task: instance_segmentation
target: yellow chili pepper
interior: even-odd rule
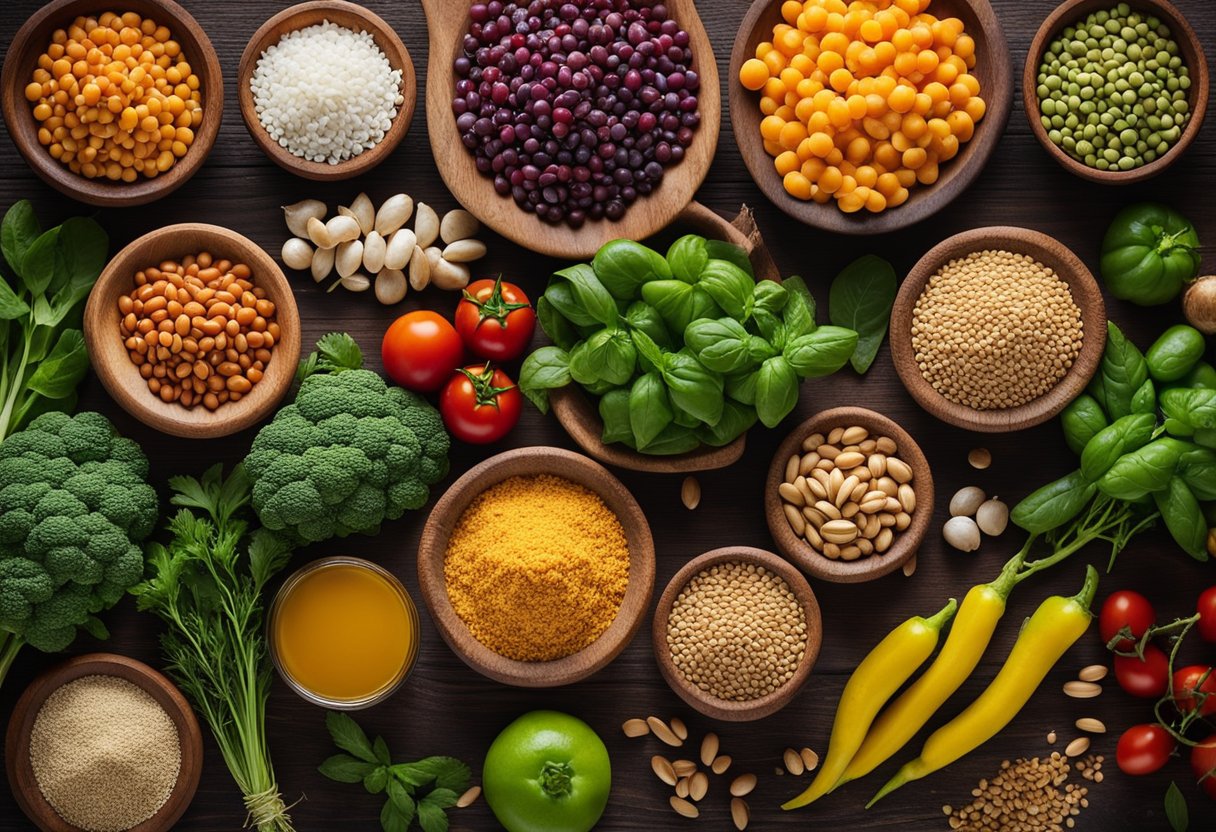
[[[782,805],[785,810],[803,807],[827,793],[836,782],[861,744],[870,725],[882,706],[930,656],[937,645],[942,627],[952,618],[957,608],[957,602],[952,598],[944,609],[930,618],[913,617],[901,624],[885,637],[863,660],[851,676],[842,693],[832,728],[827,755],[815,779],[804,793]]]
[[[1063,655],[1087,630],[1092,618],[1089,608],[1097,586],[1098,572],[1089,565],[1082,590],[1074,597],[1051,596],[1043,602],[1023,628],[1008,658],[995,678],[980,696],[958,716],[932,734],[926,741],[918,758],[904,765],[868,804],[867,808],[897,788],[941,769],[977,748],[1004,728],[1025,705],[1050,670]]]

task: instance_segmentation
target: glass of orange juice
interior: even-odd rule
[[[304,699],[329,708],[347,710],[365,708],[383,701],[403,683],[416,659],[419,641],[419,619],[416,607],[401,582],[383,567],[364,559],[348,556],[335,556],[316,560],[300,568],[285,581],[271,604],[268,627],[271,658],[282,678]]]

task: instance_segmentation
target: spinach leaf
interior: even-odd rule
[[[783,313],[783,321],[789,339],[794,339],[814,332],[816,328],[812,310],[802,294],[790,292]]]
[[[829,297],[829,319],[835,325],[856,330],[858,337],[857,346],[850,361],[857,373],[865,373],[874,361],[887,331],[892,308],[897,292],[897,279],[893,268],[888,261],[873,255],[866,255],[856,260],[844,269],[832,282]]]
[[[37,296],[45,292],[54,278],[57,267],[62,269],[63,256],[60,251],[59,238],[61,227],[57,227],[44,232],[33,242],[25,253],[19,268],[20,275],[27,291],[32,295]]]
[[[591,266],[600,283],[613,297],[624,300],[636,299],[643,284],[650,280],[670,279],[672,273],[668,263],[657,252],[632,240],[618,239],[605,244],[595,254]]]
[[[651,372],[637,378],[632,385],[629,396],[629,411],[631,431],[639,450],[646,450],[648,445],[673,421],[673,413],[669,402],[667,390],[658,372]]]
[[[789,301],[790,293],[780,284],[774,281],[762,280],[754,284],[753,294],[755,307],[765,309],[774,314],[782,312]]]
[[[590,384],[598,381],[617,386],[626,384],[633,377],[637,364],[637,353],[629,334],[622,330],[605,330],[597,332],[572,350],[569,359],[569,370],[573,379],[581,384]]]
[[[521,368],[518,385],[521,393],[527,397],[542,413],[547,413],[549,408],[548,390],[563,387],[570,383],[569,356],[567,352],[555,346],[544,346],[531,353],[525,360]]]
[[[577,327],[597,326],[600,322],[590,315],[580,304],[570,283],[554,279],[549,285],[542,296],[553,309],[573,325]]]
[[[610,328],[617,326],[618,308],[612,295],[599,280],[593,267],[587,264],[575,264],[554,273],[554,278],[567,281],[571,288],[575,302],[592,320]],[[579,322],[559,306],[559,310],[574,322]]]
[[[1114,464],[1123,455],[1141,447],[1150,441],[1156,424],[1155,416],[1148,414],[1131,414],[1116,421],[1093,436],[1082,450],[1080,461],[1081,472],[1087,482],[1095,482],[1105,474]]]
[[[23,260],[27,251],[42,232],[31,203],[28,199],[22,199],[10,206],[0,223],[0,249],[5,261],[14,272],[21,272]]]
[[[706,248],[706,239],[697,235],[686,235],[676,240],[669,248],[666,255],[666,260],[670,267],[672,275],[677,279],[690,284],[696,283],[709,258]]]
[[[1147,362],[1139,349],[1125,337],[1119,328],[1108,320],[1106,344],[1099,370],[1090,391],[1103,403],[1106,413],[1114,420],[1132,413],[1132,404],[1136,394],[1148,378]]]
[[[746,321],[751,315],[755,303],[753,278],[733,263],[722,260],[709,260],[702,271],[697,286],[702,289],[730,316],[740,321]]]
[[[601,439],[606,445],[619,442],[631,447],[635,446],[632,432],[629,406],[630,390],[616,389],[608,392],[601,397],[598,408],[604,427]]]
[[[1075,398],[1065,409],[1060,416],[1066,443],[1075,454],[1080,455],[1088,442],[1099,432],[1108,425],[1106,416],[1097,400],[1091,395],[1084,393]]]
[[[741,323],[731,318],[724,318],[717,320],[702,319],[691,322],[684,333],[685,344],[705,367],[712,371],[725,374],[741,370],[754,364],[749,349],[751,336]]]
[[[1060,527],[1077,516],[1093,496],[1097,486],[1086,481],[1079,469],[1036,490],[1015,505],[1011,513],[1011,521],[1031,534],[1041,534]]]
[[[564,350],[569,350],[581,339],[571,323],[559,312],[549,299],[548,294],[543,294],[536,301],[536,313],[542,329],[554,344]]]
[[[802,378],[821,377],[835,372],[841,368],[854,353],[858,340],[858,334],[852,330],[836,326],[823,326],[808,334],[794,339],[786,345],[783,354],[797,375]]]
[[[38,366],[33,374],[26,383],[29,389],[48,399],[62,399],[72,395],[89,368],[89,360],[82,331],[75,329],[67,329],[62,331],[55,345]]]
[[[755,407],[760,421],[767,427],[772,428],[781,422],[796,406],[799,393],[799,384],[797,375],[789,362],[782,355],[767,360],[760,366],[757,376],[755,399]]]
[[[1135,500],[1166,488],[1176,469],[1180,457],[1187,448],[1187,443],[1168,437],[1161,437],[1140,448],[1121,456],[1097,482],[1098,489],[1112,498],[1123,500]]]
[[[741,247],[729,242],[718,240],[708,239],[704,242],[709,259],[723,260],[732,263],[746,273],[754,281],[754,271],[748,253]]]
[[[714,426],[702,426],[698,431],[698,436],[704,444],[716,447],[720,447],[729,444],[752,427],[757,420],[757,413],[754,407],[744,405],[735,401],[726,400],[721,420]]]
[[[1209,429],[1216,428],[1216,391],[1202,388],[1173,388],[1162,392],[1160,399],[1161,408],[1165,415],[1195,429]]]
[[[725,378],[725,394],[735,401],[747,405],[754,405],[756,400],[756,388],[760,369],[747,371],[730,375]]]
[[[1206,547],[1207,525],[1202,511],[1194,493],[1181,478],[1175,476],[1170,478],[1164,491],[1153,491],[1153,498],[1167,528],[1179,547],[1197,560],[1206,561],[1209,557]]]
[[[643,332],[662,349],[671,350],[673,346],[673,341],[662,317],[654,307],[642,301],[635,301],[628,306],[624,316],[626,323],[631,329]]]
[[[663,430],[646,448],[645,452],[650,455],[675,455],[689,452],[696,449],[701,443],[697,430],[677,424],[672,424]]]
[[[665,354],[661,375],[667,387],[673,404],[708,425],[715,425],[721,417],[724,405],[722,377],[706,368],[686,349],[679,352]]]

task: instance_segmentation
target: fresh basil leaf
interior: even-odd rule
[[[575,380],[582,382],[581,376],[590,376],[589,381],[600,381],[618,386],[626,384],[634,375],[637,365],[637,353],[629,333],[623,330],[601,330],[585,342],[582,349],[577,348],[570,356],[570,373]]]
[[[722,416],[718,423],[713,426],[702,426],[698,431],[698,436],[704,444],[716,447],[720,447],[729,444],[752,427],[759,417],[754,407],[742,404],[728,399],[725,403]]]
[[[699,447],[701,443],[697,430],[677,424],[671,424],[644,449],[646,454],[656,456],[676,455],[689,452]]]
[[[570,283],[555,278],[546,289],[543,298],[552,306],[555,311],[576,327],[598,327],[601,323],[582,307]]]
[[[593,320],[610,328],[616,326],[618,315],[616,303],[612,295],[599,280],[594,269],[589,264],[575,264],[554,273],[554,277],[567,281],[573,290],[574,297],[578,304]]]
[[[394,776],[388,780],[386,791],[390,802],[404,815],[411,816],[415,809],[414,802],[409,788]]]
[[[40,235],[30,246],[22,260],[18,271],[28,292],[36,297],[44,293],[55,277],[56,268],[64,268],[58,241],[61,227],[56,227]]]
[[[1194,429],[1209,429],[1216,428],[1216,391],[1202,388],[1174,388],[1163,391],[1160,397],[1160,407],[1167,417],[1177,420]]]
[[[556,346],[547,346],[534,351],[525,360],[521,368],[518,385],[521,392],[543,413],[547,413],[549,408],[548,390],[564,387],[571,382],[569,367],[569,354]]]
[[[1180,548],[1196,560],[1205,561],[1210,558],[1206,548],[1207,524],[1195,494],[1181,478],[1174,476],[1169,479],[1165,490],[1152,492],[1152,496],[1165,524],[1171,535]]]
[[[699,286],[694,286],[691,298],[690,321],[701,319],[716,319],[721,317],[725,314],[722,309],[714,300],[711,295]]]
[[[753,288],[754,304],[756,308],[764,308],[775,315],[784,311],[792,295],[782,284],[769,280],[756,281]]]
[[[742,324],[730,317],[716,320],[704,319],[692,321],[684,332],[684,342],[701,364],[712,371],[725,374],[738,371],[754,364],[749,349],[751,336]]]
[[[385,766],[391,765],[392,761],[386,741],[381,736],[377,736],[373,742],[373,752],[380,763]]]
[[[372,794],[378,794],[384,791],[389,781],[389,768],[381,766],[376,768],[372,771],[364,778],[363,783],[365,790]]]
[[[832,282],[829,295],[829,319],[835,325],[855,330],[858,336],[857,345],[850,362],[857,372],[864,374],[872,364],[887,332],[890,317],[898,286],[895,271],[888,261],[873,255],[865,255],[847,266]]]
[[[733,374],[725,378],[725,394],[735,401],[747,405],[754,405],[756,398],[756,387],[758,379],[758,369],[738,374]]]
[[[1199,500],[1206,501],[1216,500],[1216,453],[1212,449],[1195,444],[1180,455],[1175,474],[1184,481]]]
[[[783,317],[788,339],[795,339],[813,332],[817,329],[812,310],[801,293],[787,293],[788,300],[783,311]]]
[[[620,442],[630,447],[635,447],[631,424],[629,403],[630,399],[630,391],[622,389],[615,389],[608,392],[601,397],[598,408],[599,414],[604,426],[601,441],[607,444]]]
[[[1099,370],[1095,378],[1101,378],[1100,388],[1104,398],[1103,403],[1106,411],[1112,419],[1118,419],[1133,412],[1132,405],[1136,394],[1148,378],[1147,362],[1139,349],[1125,337],[1119,328],[1112,322],[1107,321],[1107,340]]]
[[[655,309],[671,332],[683,332],[693,318],[693,286],[678,280],[649,281],[641,287],[642,300]]]
[[[1166,816],[1173,832],[1187,832],[1189,825],[1189,813],[1186,800],[1176,783],[1171,781],[1166,793],[1164,803]]]
[[[706,249],[706,240],[702,236],[689,234],[679,238],[672,243],[667,252],[666,259],[670,266],[672,275],[677,279],[690,284],[696,283],[709,259]]]
[[[673,424],[680,427],[695,429],[704,427],[704,425],[698,418],[676,406],[672,405],[673,417]]]
[[[1207,448],[1216,449],[1216,429],[1196,429],[1192,439],[1195,443]]]
[[[760,421],[767,427],[772,428],[779,424],[796,406],[799,394],[798,377],[791,365],[783,356],[778,356],[765,361],[758,370],[755,400],[755,407]]]
[[[688,351],[684,350],[677,353],[665,353],[661,377],[668,388],[672,404],[693,415],[705,424],[715,425],[721,417],[724,403],[722,377],[706,368]]]
[[[631,329],[629,334],[632,342],[637,352],[639,361],[646,372],[658,369],[662,361],[663,350],[645,331],[638,329]]]
[[[318,768],[320,773],[331,780],[344,783],[360,783],[376,768],[375,764],[356,759],[348,754],[337,754],[326,759]]]
[[[29,248],[40,235],[42,231],[33,209],[32,204],[28,199],[22,199],[10,206],[0,223],[0,251],[12,271],[21,274],[23,260]]]
[[[449,825],[449,820],[443,807],[435,803],[429,802],[430,794],[418,804],[418,811],[417,820],[423,832],[447,832]]]
[[[84,338],[80,330],[74,329],[62,330],[58,340],[48,356],[39,364],[27,383],[29,389],[49,399],[61,399],[71,395],[86,373],[89,365],[89,360]]]
[[[370,741],[360,726],[347,714],[337,711],[329,711],[326,716],[326,726],[335,745],[339,748],[348,752],[358,759],[374,764],[378,762]]]
[[[1155,415],[1145,414],[1131,414],[1116,421],[1093,436],[1085,446],[1080,456],[1080,471],[1087,482],[1097,482],[1114,464],[1123,455],[1141,447],[1150,441],[1156,425]]]
[[[1089,441],[1108,425],[1106,416],[1097,400],[1087,393],[1082,393],[1065,408],[1060,417],[1066,443],[1073,452],[1079,456]]]
[[[436,787],[424,797],[422,802],[443,809],[454,807],[459,796],[454,790],[440,787]]]
[[[705,243],[707,255],[711,259],[721,260],[729,262],[741,269],[754,281],[754,270],[750,258],[746,250],[735,244],[720,240],[707,239]]]
[[[580,339],[572,323],[565,318],[556,308],[550,300],[547,294],[538,297],[536,304],[536,313],[542,329],[553,343],[558,347],[567,351]]]
[[[758,308],[753,311],[752,323],[763,338],[770,342],[775,351],[779,352],[783,350],[788,339],[784,323],[781,319],[767,310]]]
[[[857,333],[852,330],[836,326],[823,326],[808,334],[794,339],[786,345],[783,354],[797,375],[802,378],[820,377],[832,374],[844,366],[854,352],[858,339]]]
[[[1112,498],[1128,501],[1136,500],[1167,487],[1182,454],[1187,448],[1187,443],[1168,437],[1161,437],[1135,450],[1121,456],[1097,482],[1098,489]]]
[[[591,266],[597,279],[613,297],[624,300],[636,299],[643,284],[649,281],[667,279],[672,276],[672,271],[666,260],[654,250],[632,240],[618,239],[605,244],[595,254]]]
[[[659,312],[652,306],[642,301],[635,301],[627,307],[624,317],[627,325],[633,330],[643,332],[657,345],[665,350],[671,350],[673,343],[671,335]]]
[[[722,260],[709,260],[702,271],[696,287],[704,290],[725,313],[739,321],[745,321],[751,316],[755,301],[753,292],[755,283],[753,278],[733,263]]]
[[[630,391],[629,402],[629,410],[631,431],[639,450],[646,451],[647,447],[673,420],[673,414],[664,382],[657,372],[649,372],[635,380]]]
[[[1041,534],[1058,528],[1076,517],[1093,496],[1097,485],[1086,481],[1078,469],[1059,479],[1041,487],[1016,504],[1011,512],[1011,521],[1031,534]]]
[[[458,759],[448,756],[431,756],[415,762],[415,766],[430,772],[437,788],[463,792],[468,788],[471,775],[469,767]]]
[[[414,817],[412,813],[407,816],[392,800],[387,800],[381,811],[380,820],[383,832],[408,832],[408,828]]]

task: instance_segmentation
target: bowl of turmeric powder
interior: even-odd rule
[[[418,552],[419,581],[426,607],[445,641],[466,664],[493,680],[520,687],[554,687],[581,681],[606,666],[629,644],[640,626],[652,595],[655,572],[654,544],[646,517],[628,490],[600,464],[581,454],[553,447],[528,447],[505,452],[480,463],[455,482],[439,500],[426,522]]]

